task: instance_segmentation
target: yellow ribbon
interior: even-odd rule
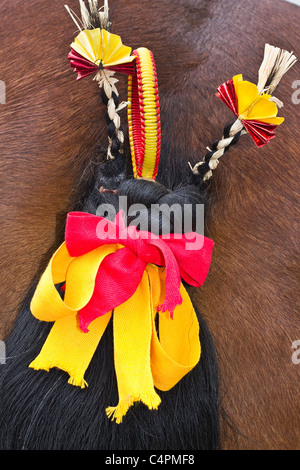
[[[110,67],[115,65],[126,64],[133,61],[136,57],[131,55],[132,50],[130,47],[123,45],[120,36],[111,33],[101,28],[98,28],[90,30],[85,30],[81,31],[72,43],[70,47],[83,57],[92,63],[99,65],[101,61],[104,67]]]
[[[106,414],[120,424],[129,407],[135,402],[141,401],[151,409],[157,409],[161,401],[154,388],[165,391],[170,389],[197,364],[200,358],[199,323],[189,296],[181,283],[180,291],[183,301],[181,305],[176,307],[171,320],[169,312],[157,313],[156,306],[162,303],[165,295],[165,268],[148,264],[136,292],[126,302],[92,322],[87,333],[82,332],[78,325],[78,311],[88,303],[93,293],[96,275],[100,265],[106,256],[121,248],[121,245],[106,245],[73,259],[69,254],[64,242],[53,256],[39,283],[31,303],[32,314],[40,320],[55,322],[39,354],[29,367],[38,370],[47,370],[56,367],[67,372],[70,376],[69,383],[83,388],[87,386],[84,375],[110,319],[113,314],[114,344],[114,359],[118,386],[119,402],[117,406],[107,408]],[[63,301],[54,284],[66,281],[66,289]],[[156,329],[155,320],[159,314],[159,337]]]

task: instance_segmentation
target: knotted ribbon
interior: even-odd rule
[[[171,388],[198,363],[200,357],[199,324],[192,304],[180,278],[194,286],[201,286],[208,273],[213,245],[211,240],[196,233],[192,233],[180,236],[171,234],[168,239],[143,231],[139,231],[133,226],[126,227],[120,212],[113,223],[104,218],[85,213],[74,212],[68,214],[64,242],[54,254],[40,280],[31,302],[31,312],[37,319],[54,323],[38,357],[30,364],[30,368],[48,370],[56,366],[70,374],[69,383],[83,388],[87,385],[84,375],[110,319],[113,315],[115,367],[118,385],[119,401],[118,406],[106,408],[107,414],[120,423],[130,406],[137,401],[141,401],[151,409],[157,409],[161,400],[154,388],[165,391]],[[57,286],[64,282],[64,295],[60,294]],[[154,321],[159,314],[159,338]],[[192,239],[194,245],[192,250],[187,249]]]

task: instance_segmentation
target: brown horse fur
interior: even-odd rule
[[[292,103],[292,82],[300,77],[297,64],[283,80],[275,95],[286,104],[280,113],[286,120],[278,130],[276,139],[263,149],[257,150],[248,136],[243,136],[238,144],[226,154],[215,172],[211,185],[212,206],[206,234],[216,242],[211,269],[203,289],[193,292],[193,299],[203,312],[216,344],[221,379],[222,427],[222,449],[300,449],[300,412],[299,391],[300,365],[293,364],[291,344],[300,337],[297,307],[298,268],[297,259],[297,173],[299,105]],[[8,333],[18,312],[18,307],[37,270],[44,267],[60,234],[72,192],[81,176],[82,167],[91,168],[89,157],[99,139],[105,149],[107,145],[103,106],[99,104],[99,93],[96,86],[89,78],[77,82],[69,67],[67,56],[75,28],[59,0],[43,1],[0,0],[1,22],[0,79],[6,83],[6,105],[0,105],[1,177],[1,293],[2,307],[0,321],[2,339]],[[152,50],[157,64],[164,138],[167,142],[171,167],[173,147],[182,153],[182,164],[196,163],[205,152],[205,147],[221,136],[224,125],[232,119],[229,110],[214,96],[217,86],[238,72],[255,83],[265,42],[293,51],[298,57],[300,8],[279,0],[216,0],[140,1],[111,0],[112,31],[120,35],[124,43],[134,48],[142,45]],[[125,79],[120,77],[119,93],[125,97]],[[68,0],[69,7],[78,12],[78,0]]]

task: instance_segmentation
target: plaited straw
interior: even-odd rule
[[[118,93],[116,86],[118,80],[114,76],[114,72],[110,70],[99,69],[94,79],[102,90],[101,96],[103,101],[107,107],[106,116],[108,124],[108,142],[107,159],[114,159],[119,153],[123,154],[124,134],[121,127],[120,111],[129,103],[125,102],[119,104]],[[109,14],[108,1],[105,0],[102,12],[98,8],[98,0],[89,0],[87,5],[83,0],[79,0],[81,15],[81,20],[66,4],[65,6],[72,19],[80,31],[85,30],[91,30],[99,28],[109,31],[111,24],[109,20]]]
[[[109,159],[114,159],[119,153],[123,154],[124,134],[121,125],[120,111],[127,106],[128,102],[123,102],[119,105],[118,95],[119,97],[118,91],[115,85],[118,81],[114,76],[114,72],[109,70],[99,70],[95,76],[94,80],[98,82],[100,89],[101,87],[102,98],[107,107],[106,115],[108,124],[108,131],[109,133],[108,138],[109,146],[108,144],[107,157]]]
[[[263,60],[258,73],[258,82],[257,86],[260,96],[265,92],[272,94],[275,90],[284,74],[294,65],[297,60],[293,53],[281,49],[270,45],[266,43],[265,47]],[[201,181],[207,181],[212,177],[213,171],[218,167],[219,159],[232,145],[236,144],[242,134],[248,133],[239,118],[231,124],[225,127],[222,138],[214,143],[211,149],[208,148],[209,152],[204,156],[203,160],[190,167],[197,180],[200,176]],[[275,96],[270,99],[275,102],[280,107],[284,105]]]

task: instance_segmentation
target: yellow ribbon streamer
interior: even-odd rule
[[[184,302],[174,309],[172,320],[168,312],[156,313],[156,305],[162,304],[165,293],[165,268],[148,264],[136,292],[125,302],[110,312],[96,319],[90,324],[88,333],[82,332],[78,325],[77,313],[91,298],[98,269],[104,258],[122,247],[121,245],[105,245],[77,258],[71,258],[64,243],[52,258],[40,281],[31,303],[31,311],[36,318],[45,321],[55,321],[39,355],[28,367],[38,370],[48,370],[56,366],[70,375],[69,383],[83,388],[87,386],[84,375],[112,315],[114,332],[114,359],[118,385],[119,403],[114,407],[108,407],[106,411],[108,416],[120,423],[129,408],[135,402],[141,401],[151,409],[157,409],[161,400],[154,387],[165,392],[170,389],[197,364],[200,358],[199,325],[192,303],[182,283],[179,289]],[[55,284],[66,280],[65,298],[62,300],[56,289]],[[159,338],[156,330],[155,321],[156,315],[159,315]]]

